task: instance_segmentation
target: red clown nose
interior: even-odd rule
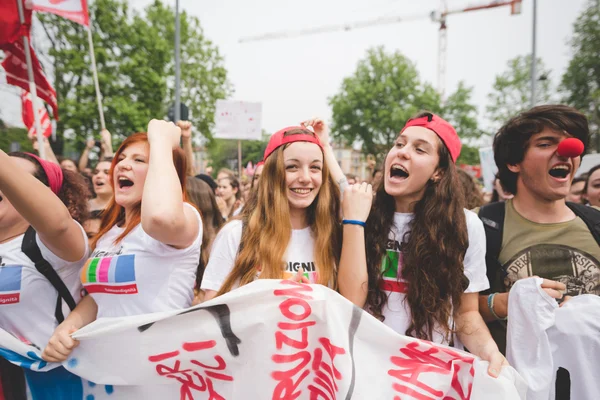
[[[562,157],[573,158],[580,156],[584,150],[584,145],[582,141],[576,138],[567,138],[559,143],[557,150],[558,154]]]

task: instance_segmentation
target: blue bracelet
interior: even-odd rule
[[[358,225],[364,227],[362,228],[366,227],[366,223],[362,221],[356,220],[349,220],[343,219],[342,222],[342,224]]]
[[[495,313],[494,308],[494,299],[497,293],[493,293],[487,296],[487,304],[490,311],[493,317],[497,320],[504,321],[508,319],[506,318],[501,318]]]

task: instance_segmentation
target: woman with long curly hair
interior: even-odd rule
[[[352,186],[344,191],[344,239],[338,277],[339,292],[357,305],[364,308],[400,334],[462,348],[460,341],[474,354],[490,362],[489,375],[497,376],[505,360],[499,351],[478,311],[478,292],[488,288],[485,260],[485,234],[483,226],[476,214],[464,209],[455,163],[462,145],[453,127],[436,115],[424,112],[409,120],[385,159],[383,180],[373,199],[371,187],[365,184]]]
[[[181,132],[174,124],[152,119],[148,126],[148,133],[136,133],[126,139],[115,154],[110,170],[110,183],[115,191],[104,213],[99,233],[91,242],[93,253],[81,270],[80,277],[84,287],[89,294],[55,331],[42,355],[45,360],[53,362],[63,362],[78,343],[69,335],[100,317],[120,317],[185,308],[191,306],[196,272],[200,255],[200,247],[202,239],[202,223],[198,210],[186,201],[186,160],[184,152],[179,147]]]
[[[88,241],[81,225],[86,219],[88,191],[86,181],[77,173],[62,169],[59,165],[42,159],[32,154],[18,152],[7,154],[0,149],[0,279],[4,292],[0,306],[0,327],[34,348],[43,349],[57,326],[81,298],[81,285],[77,275],[88,253]],[[36,377],[44,373],[24,369],[30,393],[38,393],[42,390],[51,397],[59,397],[60,393],[71,390],[72,375],[61,367],[53,371],[53,386],[41,388],[35,385]],[[0,374],[5,392],[16,398],[25,397],[25,381],[23,377],[23,370],[2,360]],[[38,266],[49,271],[44,274],[38,270]],[[56,279],[55,285],[48,279]]]
[[[324,162],[323,147],[315,133],[303,127],[288,127],[273,134],[264,153],[264,165],[259,184],[244,209],[241,219],[235,219],[223,227],[214,242],[210,259],[201,285],[207,300],[258,279],[272,279],[295,278],[304,282],[317,283],[332,287],[336,285],[335,269],[338,264],[341,232],[339,223],[340,195],[339,190],[329,175],[328,167]]]

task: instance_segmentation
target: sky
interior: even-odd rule
[[[339,91],[344,78],[353,74],[359,60],[365,57],[367,49],[383,45],[387,52],[399,51],[416,63],[421,78],[437,87],[438,31],[439,25],[431,21],[428,13],[439,8],[440,0],[305,0],[301,1],[279,0],[180,0],[180,8],[199,18],[207,38],[219,47],[235,91],[231,99],[263,103],[262,126],[268,133],[316,116],[331,120],[331,111],[327,100]],[[447,18],[447,58],[446,93],[453,92],[461,80],[474,89],[472,102],[478,106],[481,123],[485,127],[485,107],[495,76],[503,72],[509,59],[531,53],[533,0],[523,0],[521,15],[510,16],[510,6],[452,15]],[[585,8],[586,0],[538,0],[537,54],[551,71],[550,79],[557,84],[572,55],[568,43],[576,17]],[[264,33],[295,30],[367,20],[383,16],[424,17],[390,25],[285,39],[239,43],[240,38]],[[19,102],[14,90],[7,89],[0,73],[0,117],[15,125],[22,125]],[[448,0],[448,9],[461,9],[469,5],[487,3],[493,0]],[[134,8],[141,9],[152,0],[129,0]]]

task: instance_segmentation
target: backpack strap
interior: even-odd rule
[[[44,259],[36,240],[36,232],[33,227],[30,226],[25,233],[21,248],[22,252],[34,263],[36,268],[52,285],[56,289],[58,293],[57,301],[55,311],[55,316],[59,324],[64,321],[64,316],[62,312],[62,300],[63,298],[72,311],[76,306],[76,302],[68,289],[57,273],[47,260]]]
[[[484,225],[486,236],[486,258],[487,276],[490,283],[490,289],[498,291],[501,289],[492,287],[498,279],[500,274],[504,272],[498,259],[501,251],[503,234],[503,228],[505,216],[505,202],[496,202],[480,207],[478,214]]]
[[[567,206],[580,218],[584,221],[599,246],[600,246],[600,211],[592,207],[581,204],[570,202],[566,202]]]

